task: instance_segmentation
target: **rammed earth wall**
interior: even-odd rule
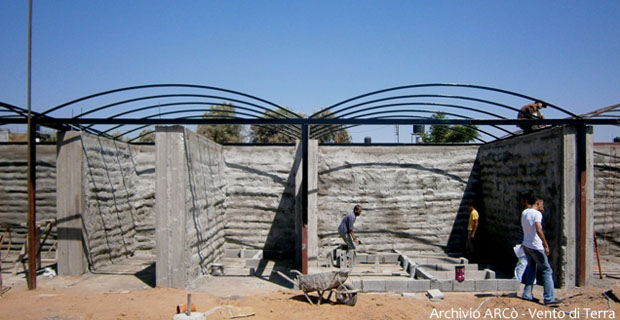
[[[620,256],[620,143],[602,143],[600,144],[594,143],[594,175],[595,179],[594,190],[594,223],[600,254]]]
[[[0,235],[10,228],[12,249],[16,255],[25,241],[27,232],[26,223],[28,210],[27,161],[27,146],[23,144],[5,144],[0,146]],[[56,218],[56,145],[38,145],[36,157],[36,185],[37,221]],[[45,253],[56,240],[56,229],[54,228],[43,249]],[[8,238],[1,249],[4,256],[8,247]]]
[[[294,146],[227,146],[222,149],[225,163],[226,191],[226,247],[233,249],[244,248],[263,249],[265,257],[294,257],[296,249],[295,212],[295,174],[292,170],[295,163],[296,150]]]
[[[82,133],[81,138],[84,156],[84,161],[86,209],[83,216],[89,259],[94,268],[107,263],[139,254],[154,259],[154,222],[153,208],[155,203],[154,170],[154,146],[135,146]]]
[[[222,146],[206,140],[181,127],[159,129],[172,137],[157,141],[157,146],[134,146],[72,131],[61,136],[57,162],[53,146],[38,146],[38,219],[58,217],[58,257],[60,274],[84,273],[89,263],[95,268],[134,256],[156,259],[158,272],[167,268],[160,258],[167,254],[166,261],[186,261],[180,286],[205,273],[208,265],[218,260],[224,249],[252,248],[263,249],[265,256],[294,257],[300,247],[297,216],[300,201],[297,197],[301,154],[296,146]],[[320,256],[341,242],[335,231],[341,219],[357,203],[365,208],[355,227],[368,250],[379,251],[395,249],[416,253],[447,253],[463,251],[468,213],[465,209],[467,203],[475,203],[481,215],[481,250],[505,261],[514,259],[511,247],[519,241],[519,194],[528,191],[542,195],[546,201],[544,228],[552,247],[551,260],[560,284],[571,284],[575,269],[576,199],[575,131],[568,127],[562,127],[479,146],[323,146],[311,148],[310,160],[316,159],[317,167],[309,166],[317,182],[311,182],[310,223],[315,223],[316,231],[310,227],[309,244],[318,243],[309,252]],[[588,163],[595,173],[589,180],[596,189],[593,211],[597,237],[603,254],[618,254],[619,207],[617,194],[618,176],[617,145],[597,145]],[[26,145],[0,145],[0,222],[19,224],[25,222],[27,207],[25,188]],[[183,242],[163,243],[158,232],[183,236]],[[167,218],[156,214],[156,198],[162,206]]]
[[[579,189],[577,177],[576,130],[571,127],[557,127],[555,128],[491,143],[481,146],[478,157],[480,165],[481,195],[483,200],[481,208],[481,225],[486,231],[482,240],[485,254],[503,257],[505,262],[516,262],[512,247],[522,241],[520,219],[523,208],[519,200],[521,194],[529,192],[544,198],[543,229],[551,250],[549,261],[553,268],[556,286],[573,286],[576,280],[577,226],[579,200],[576,193]],[[592,261],[592,207],[589,207],[587,222],[587,261]],[[593,183],[590,169],[588,174],[586,188],[592,190]],[[589,263],[586,267],[588,277],[592,272]],[[588,206],[592,203],[592,194],[588,194]],[[591,168],[591,153],[586,157]]]
[[[462,252],[466,235],[467,220],[469,215],[466,204],[475,202],[475,188],[478,181],[478,168],[476,164],[477,146],[420,146],[360,147],[319,146],[318,181],[318,235],[322,252],[342,242],[337,233],[337,228],[344,215],[352,210],[354,205],[359,204],[365,209],[354,225],[367,250],[384,251],[394,249],[416,253]]]

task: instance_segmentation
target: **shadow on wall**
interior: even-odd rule
[[[231,162],[226,162],[226,166],[229,168],[242,171],[249,176],[258,176],[267,178],[275,186],[279,185],[283,187],[282,191],[280,192],[277,206],[259,209],[274,213],[273,217],[269,224],[269,229],[263,243],[255,243],[245,242],[251,240],[236,236],[227,238],[226,242],[237,245],[241,247],[257,249],[263,251],[263,259],[255,272],[261,275],[266,268],[267,260],[271,260],[275,262],[274,270],[282,266],[290,266],[292,260],[296,259],[297,249],[296,243],[295,202],[295,177],[301,162],[301,158],[298,154],[293,162],[286,179],[274,173],[259,169],[258,168]],[[252,185],[246,185],[247,188],[252,188]],[[254,230],[258,235],[259,230]]]
[[[466,247],[468,232],[467,228],[469,220],[470,212],[467,205],[472,204],[479,214],[479,227],[476,233],[474,243],[474,248],[480,248],[487,234],[485,228],[481,227],[485,224],[485,210],[483,201],[480,198],[481,193],[480,184],[480,165],[478,159],[479,153],[477,153],[475,161],[469,176],[467,180],[454,222],[452,226],[448,240],[443,251],[449,255],[460,256],[465,256],[470,260],[474,261],[478,259],[476,252],[480,251],[475,249],[473,254],[466,253]]]

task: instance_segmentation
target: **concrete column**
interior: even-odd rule
[[[318,215],[318,140],[309,140],[308,145],[308,205],[308,256],[309,266],[318,266],[318,225],[317,227]]]
[[[594,207],[593,146],[593,135],[592,126],[587,129],[586,138],[585,163],[586,173],[586,216],[585,237],[586,241],[585,266],[580,266],[579,262],[580,252],[579,246],[580,236],[580,188],[578,176],[580,173],[578,169],[578,143],[577,130],[571,126],[565,126],[563,137],[563,186],[562,195],[564,228],[562,232],[566,240],[564,251],[563,271],[564,273],[563,282],[559,285],[563,288],[572,288],[577,285],[580,268],[585,267],[585,284],[590,284],[593,270],[591,261],[594,261],[593,233]]]
[[[587,216],[586,237],[586,261],[589,263],[586,263],[586,284],[590,286],[593,275],[593,264],[589,262],[595,261],[594,250],[594,190],[595,186],[594,179],[594,150],[593,131],[593,127],[587,127],[586,138],[586,174],[587,178],[586,189],[587,202],[586,207]]]
[[[188,280],[188,265],[189,258],[186,246],[185,227],[186,221],[186,197],[188,176],[185,149],[185,141],[184,128],[180,126],[173,126],[169,127],[156,127],[156,202],[155,206],[156,216],[156,285],[163,287],[185,288]]]
[[[85,187],[84,180],[84,155],[80,132],[59,132],[57,142],[57,172],[56,176],[57,200],[57,226],[58,238],[57,257],[58,271],[59,275],[79,275],[87,271],[87,262],[84,250],[86,244],[83,234],[83,216],[86,206],[84,191]]]
[[[573,127],[565,127],[563,134],[563,158],[562,197],[563,227],[562,233],[566,238],[566,243],[563,252],[564,262],[561,266],[563,270],[554,271],[563,273],[563,282],[559,285],[564,288],[574,288],[576,280],[578,249],[578,205],[578,191],[577,176],[576,139],[576,132]]]

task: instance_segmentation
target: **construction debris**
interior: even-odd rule
[[[431,289],[427,291],[427,295],[431,301],[436,302],[438,302],[444,299],[444,295],[440,290],[436,289]]]

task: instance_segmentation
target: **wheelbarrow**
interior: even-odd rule
[[[316,291],[319,295],[318,305],[320,305],[325,292],[329,292],[327,299],[329,301],[333,292],[337,302],[351,306],[355,305],[357,301],[357,294],[358,290],[354,289],[349,285],[345,283],[349,275],[349,271],[336,271],[326,272],[304,275],[295,269],[291,271],[298,274],[295,281],[293,280],[278,270],[278,274],[293,284],[295,288],[303,291],[304,295],[310,304],[314,305],[309,296],[308,293]]]

